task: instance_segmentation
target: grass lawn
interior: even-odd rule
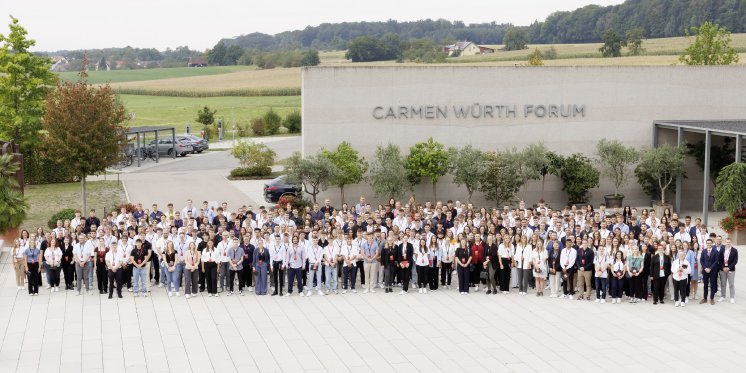
[[[213,110],[217,109],[216,119],[222,117],[226,126],[226,130],[230,130],[234,113],[236,123],[243,126],[249,124],[251,119],[262,116],[270,107],[282,117],[295,110],[300,110],[300,96],[258,97],[218,97],[196,98],[128,95],[120,95],[121,99],[128,111],[135,114],[134,119],[129,122],[129,126],[155,125],[174,126],[177,130],[177,134],[185,133],[187,121],[191,124],[193,133],[198,134],[201,129],[201,124],[196,123],[197,111],[208,105]]]
[[[92,84],[97,84],[109,82],[114,83],[157,80],[188,77],[199,76],[211,76],[231,73],[239,71],[254,70],[255,68],[251,66],[213,66],[215,67],[193,68],[182,67],[176,68],[165,68],[126,70],[98,71],[88,71],[88,82]],[[60,78],[64,80],[74,81],[78,79],[78,72],[64,72],[59,74]]]
[[[257,70],[252,67],[233,67],[234,71],[210,75],[203,74],[191,76],[174,77],[168,79],[160,78],[156,80],[145,80],[124,82],[112,84],[113,88],[118,88],[161,90],[209,91],[220,91],[244,89],[268,89],[299,88],[301,81],[301,68],[278,68],[266,70]],[[154,69],[158,70],[171,70],[169,69]]]
[[[81,183],[64,183],[60,184],[34,185],[26,186],[25,193],[29,204],[29,208],[26,221],[22,225],[22,229],[34,230],[40,226],[48,230],[47,221],[55,213],[66,208],[81,208]],[[108,213],[113,206],[126,201],[124,190],[116,180],[116,176],[112,176],[115,181],[95,181],[87,182],[87,209],[94,208],[99,218],[104,217],[104,208]]]

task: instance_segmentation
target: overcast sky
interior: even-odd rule
[[[163,49],[184,45],[200,50],[212,47],[220,38],[258,32],[273,34],[288,30],[302,29],[309,25],[350,21],[385,21],[389,19],[411,21],[430,18],[435,19],[461,20],[467,23],[491,22],[527,25],[536,20],[542,20],[554,11],[571,10],[590,4],[608,5],[622,3],[622,0],[462,0],[458,1],[422,0],[180,0],[129,0],[112,2],[97,0],[0,0],[0,16],[16,16],[37,42],[36,51],[134,46]],[[0,33],[6,34],[9,18],[0,19]]]

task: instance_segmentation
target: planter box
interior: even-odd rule
[[[619,196],[611,195],[605,195],[604,198],[605,200],[605,204],[607,208],[621,208],[623,203],[624,196],[623,195]]]
[[[742,245],[746,245],[746,230],[734,230],[730,232],[728,232],[728,234],[732,241],[732,244],[738,246]]]

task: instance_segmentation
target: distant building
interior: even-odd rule
[[[201,57],[190,57],[188,63],[188,67],[207,67],[208,65],[207,61],[205,58]]]
[[[443,52],[447,53],[449,57],[455,54],[462,56],[467,56],[490,53],[494,53],[496,49],[478,45],[474,43],[467,41],[460,41],[453,44],[443,47]]]
[[[64,56],[52,56],[51,59],[53,64],[51,68],[51,71],[56,72],[61,72],[68,71],[70,63],[69,62]]]

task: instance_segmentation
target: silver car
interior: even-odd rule
[[[158,152],[159,156],[172,156],[175,150],[176,156],[185,156],[193,152],[193,148],[188,142],[184,141],[176,140],[176,144],[175,148],[171,138],[164,139],[158,139]],[[148,144],[148,150],[155,151],[155,139]]]

